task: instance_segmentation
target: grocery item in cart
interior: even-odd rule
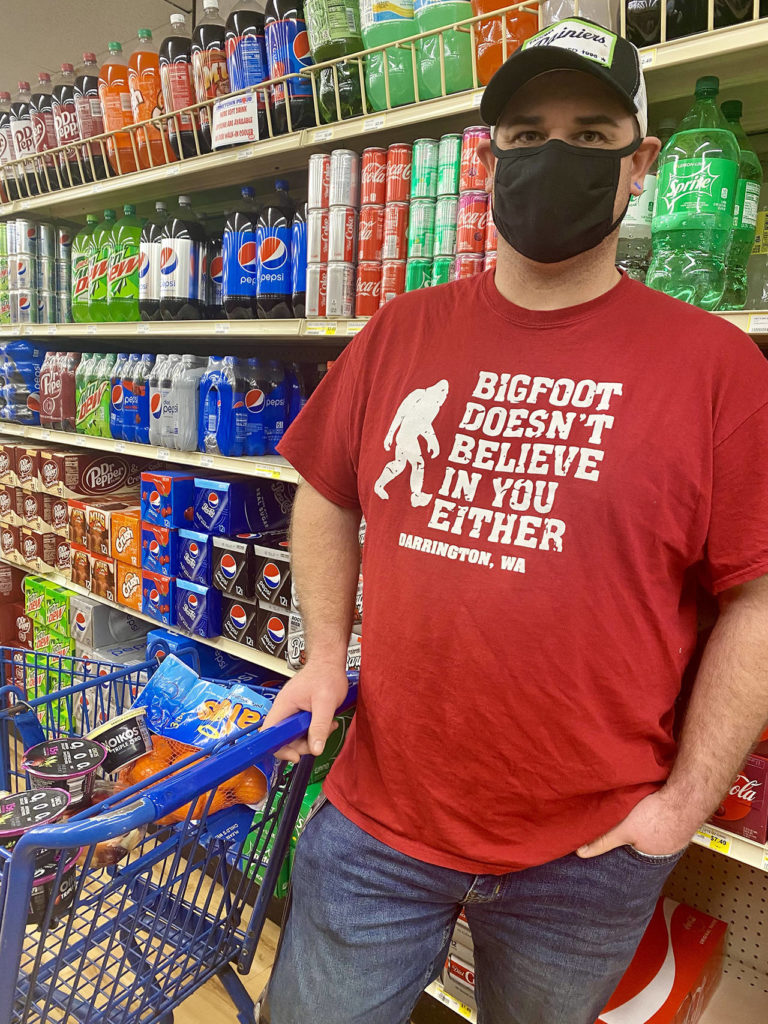
[[[102,771],[108,774],[115,774],[152,751],[152,741],[146,723],[146,708],[137,707],[130,710],[99,725],[88,734],[87,738],[96,741],[106,749],[106,756],[101,766]]]
[[[52,788],[63,789],[70,795],[73,806],[85,802],[92,791],[96,771],[106,759],[107,751],[103,745],[94,741],[79,737],[65,736],[44,741],[26,750],[22,762],[22,768],[29,774],[32,788],[40,790]]]

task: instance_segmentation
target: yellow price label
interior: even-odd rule
[[[336,334],[338,325],[334,322],[318,321],[308,321],[306,328],[306,335],[321,335],[332,336]]]
[[[729,854],[731,849],[732,843],[731,839],[727,836],[709,829],[699,829],[694,837],[694,841],[715,851],[725,855]]]
[[[766,846],[763,852],[763,855],[761,867],[763,871],[768,871],[768,846]]]

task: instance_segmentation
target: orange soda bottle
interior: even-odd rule
[[[138,169],[131,138],[131,133],[119,130],[133,123],[130,90],[128,80],[128,68],[123,59],[121,43],[112,41],[108,44],[109,56],[99,72],[98,93],[103,115],[105,131],[117,133],[108,139],[108,155],[111,166],[116,173],[124,174]]]
[[[131,56],[128,68],[128,78],[134,124],[161,116],[165,112],[159,68],[159,59],[157,50],[152,42],[152,32],[148,29],[138,29],[138,45]],[[136,132],[140,167],[145,168],[161,165],[176,158],[169,144],[163,147],[163,128],[147,125]]]
[[[475,32],[477,68],[479,84],[486,85],[505,59],[502,36],[504,29],[501,20],[505,21],[507,42],[506,57],[510,56],[523,42],[539,30],[538,16],[527,11],[520,10],[508,12],[505,17],[499,16],[476,23]],[[509,0],[471,0],[473,16],[492,12],[509,5]]]

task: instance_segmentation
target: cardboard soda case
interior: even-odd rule
[[[154,525],[142,521],[141,534],[141,566],[144,571],[170,577],[177,577],[178,551],[178,530]]]
[[[194,475],[181,470],[171,470],[163,472],[152,472],[146,471],[141,474],[141,517],[143,522],[153,525],[168,528],[176,528],[189,527],[192,523],[194,503]]]
[[[177,565],[179,578],[208,587],[212,585],[212,560],[213,552],[212,539],[209,534],[197,531],[185,529],[179,529],[178,534]]]
[[[116,599],[118,603],[135,611],[142,611],[142,570],[135,566],[116,562]]]
[[[291,668],[298,669],[306,663],[306,647],[303,620],[299,612],[293,611],[289,614],[288,627],[288,638],[285,656]],[[350,637],[347,654],[346,671],[359,671],[361,663],[362,643],[362,635],[354,631]]]
[[[16,443],[8,441],[0,441],[0,484],[14,487],[19,483],[16,474]]]
[[[214,587],[208,587],[177,578],[175,593],[176,625],[197,636],[208,638],[222,635],[222,602],[221,593]]]
[[[48,449],[41,452],[39,462],[40,488],[64,498],[96,499],[119,495],[129,495],[135,499],[140,477],[141,464],[132,458],[114,454]]]
[[[287,609],[260,601],[258,601],[258,612],[257,649],[278,658],[285,657],[285,650],[288,639],[289,613]]]
[[[255,546],[256,564],[256,594],[259,600],[290,609],[291,605],[291,588],[290,555],[287,534],[276,534],[272,538],[263,540]]]
[[[27,577],[25,573],[20,569],[13,566],[0,564],[0,603],[23,603],[24,599],[24,582]]]
[[[118,562],[128,566],[141,567],[141,511],[139,507],[132,507],[113,512],[111,519],[111,555]]]
[[[71,593],[69,601],[69,634],[79,644],[92,648],[96,648],[113,644],[132,641],[136,642],[148,632],[149,626],[138,619],[79,594]],[[138,586],[139,604],[141,595],[141,581],[139,573]],[[120,596],[119,585],[119,571],[121,567],[118,563],[118,597]]]
[[[213,538],[212,582],[221,592],[249,601],[256,601],[256,566],[257,558],[255,549],[260,537],[249,534],[227,538],[218,536]]]
[[[756,752],[749,757],[720,806],[710,820],[715,825],[744,838],[764,845],[768,840],[768,743],[763,743],[758,747]]]
[[[40,453],[43,447],[39,445],[17,445],[15,449],[15,470],[16,484],[26,490],[38,490],[40,485]]]
[[[258,645],[259,615],[258,603],[223,595],[222,600],[222,635],[234,641],[255,649]]]
[[[194,523],[195,529],[205,532],[227,536],[244,533],[269,533],[287,528],[293,500],[294,487],[280,482],[233,480],[220,480],[212,478],[196,477],[194,496]]]
[[[2,524],[0,527],[0,554],[6,558],[12,558],[20,555],[20,527],[16,525]]]
[[[19,553],[26,564],[33,568],[55,567],[57,556],[57,550],[59,538],[54,533],[49,531],[47,527],[43,530],[21,527],[19,531]]]
[[[175,625],[175,579],[161,575],[142,570],[142,604],[141,611],[145,614],[168,626]]]

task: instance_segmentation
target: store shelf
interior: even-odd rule
[[[192,452],[187,452],[81,434],[53,430],[36,426],[0,422],[0,435],[58,443],[66,445],[135,456],[151,460],[216,470],[243,476],[273,479],[295,484],[299,482],[299,474],[280,456],[265,456],[260,458],[244,457],[228,457]]]
[[[7,337],[102,339],[147,337],[160,340],[187,339],[208,339],[222,341],[226,338],[260,341],[311,338],[320,343],[324,339],[345,339],[354,336],[366,325],[367,319],[320,319],[188,321],[164,321],[116,323],[62,324],[16,324],[0,326],[0,338]]]
[[[151,624],[154,628],[171,628],[173,631],[248,662],[284,676],[291,676],[295,673],[288,665],[286,661],[252,649],[223,637],[208,639],[193,635],[176,626],[166,627],[156,619],[100,596],[72,582],[66,575],[47,569],[36,569],[29,566],[18,557],[1,556],[0,563],[11,565],[47,579],[74,592]]]
[[[768,845],[764,846],[747,840],[715,827],[708,825],[698,831],[693,839],[694,843],[714,851],[753,868],[768,872]]]
[[[475,1024],[477,1021],[477,1015],[475,1011],[445,991],[438,982],[434,982],[425,989],[427,994],[452,1010],[459,1016]]]
[[[727,313],[719,313],[715,314],[750,334],[759,336],[764,335],[768,335],[768,310],[761,311],[746,311]]]

